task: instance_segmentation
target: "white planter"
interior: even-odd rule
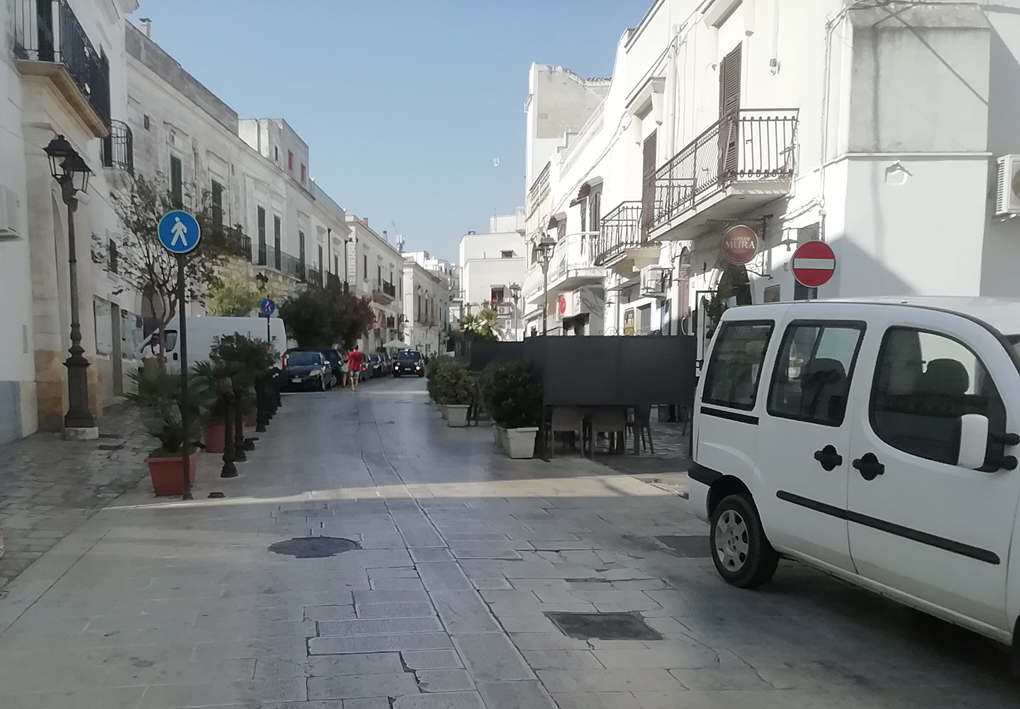
[[[446,409],[447,415],[447,422],[449,427],[467,427],[468,423],[468,413],[469,405],[447,405]]]
[[[536,427],[527,427],[523,428],[506,429],[506,450],[509,457],[513,459],[529,459],[534,457],[536,438],[539,429]]]
[[[492,429],[493,431],[493,435],[494,443],[496,447],[502,449],[503,447],[503,443],[501,431],[500,427],[497,425],[493,425]]]

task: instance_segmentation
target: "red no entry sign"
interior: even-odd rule
[[[828,282],[834,274],[836,263],[835,255],[832,249],[826,243],[819,241],[810,241],[798,247],[793,256],[793,274],[797,281],[807,287],[818,287]]]

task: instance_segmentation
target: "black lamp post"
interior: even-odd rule
[[[521,295],[521,286],[516,283],[512,283],[509,287],[511,298],[514,304],[513,322],[514,336],[514,340],[517,341],[517,330],[519,315],[518,305]]]
[[[543,275],[543,336],[547,336],[548,294],[548,270],[550,261],[556,246],[556,241],[546,233],[535,246],[535,252],[537,257],[541,259],[541,264]]]
[[[57,135],[44,149],[49,159],[51,174],[60,186],[62,199],[67,208],[67,222],[69,257],[69,274],[71,321],[69,357],[64,363],[68,371],[68,391],[69,407],[64,419],[64,429],[95,429],[95,421],[88,407],[88,388],[87,369],[90,363],[84,357],[84,350],[81,345],[81,331],[79,319],[79,304],[74,216],[78,203],[76,194],[86,192],[92,171],[63,135]]]

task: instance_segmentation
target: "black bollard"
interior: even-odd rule
[[[255,384],[257,413],[256,414],[256,425],[255,432],[260,433],[265,432],[269,419],[267,392],[267,380],[264,374],[257,379]]]
[[[237,462],[243,462],[247,461],[243,423],[243,418],[241,397],[241,393],[234,391],[234,397],[233,416],[234,420],[235,436],[234,446],[235,450],[234,459]]]
[[[235,452],[234,445],[234,428],[231,414],[233,397],[232,387],[227,379],[227,385],[221,393],[224,405],[224,450],[222,458],[223,464],[220,476],[222,478],[228,478],[237,477],[238,473],[234,461]]]

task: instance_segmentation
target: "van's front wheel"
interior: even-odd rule
[[[713,558],[717,570],[724,580],[737,587],[751,589],[762,585],[772,578],[778,564],[778,555],[772,547],[764,533],[759,515],[750,497],[743,494],[733,494],[723,499],[712,514],[710,539]]]

